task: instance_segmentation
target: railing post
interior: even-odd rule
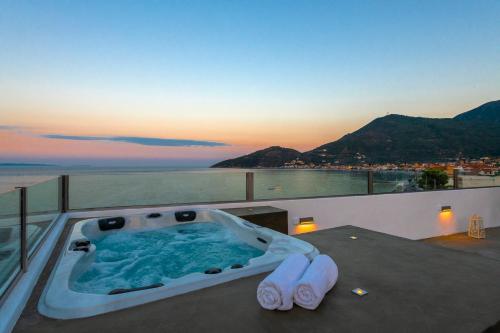
[[[28,255],[27,246],[27,187],[17,187],[20,191],[20,264],[22,273],[27,271],[27,259]]]
[[[246,175],[246,200],[249,201],[253,201],[254,199],[254,173],[252,172],[247,172]]]
[[[64,213],[68,211],[69,207],[69,175],[61,175],[60,178],[60,184],[59,182],[60,187],[59,191],[60,197],[60,209],[61,213]]]
[[[458,189],[459,187],[459,171],[458,169],[454,169],[453,172],[453,187],[454,189]]]
[[[367,174],[367,182],[368,180],[367,186],[368,184],[367,188],[368,194],[373,194],[373,171],[371,170],[369,170]]]

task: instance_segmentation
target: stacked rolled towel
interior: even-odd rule
[[[292,254],[285,259],[278,267],[259,284],[257,291],[257,297],[258,301],[263,308],[270,310],[290,310],[293,306],[293,294],[295,285],[309,265],[309,260],[304,254]]]
[[[317,255],[302,277],[297,283],[294,292],[294,302],[298,305],[309,310],[313,310],[317,308],[326,294],[336,283],[338,276],[338,268],[334,261],[327,255]]]

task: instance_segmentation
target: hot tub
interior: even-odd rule
[[[309,243],[251,223],[219,210],[207,209],[197,209],[189,211],[162,211],[154,213],[85,220],[75,224],[38,304],[39,312],[46,316],[59,319],[82,318],[134,306],[203,288],[239,278],[273,270],[291,253],[303,253],[311,259],[318,254],[317,249]]]

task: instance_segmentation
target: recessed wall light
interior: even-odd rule
[[[450,205],[444,205],[446,206],[441,206],[441,212],[451,212],[452,209]]]
[[[299,224],[301,225],[314,224],[315,222],[313,217],[302,217],[304,218],[299,218]]]

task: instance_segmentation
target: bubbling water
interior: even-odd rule
[[[175,279],[191,273],[202,272],[212,267],[227,268],[234,264],[247,265],[250,259],[263,255],[264,252],[241,241],[231,230],[216,222],[203,222],[178,225],[150,231],[138,232],[122,231],[105,236],[93,242],[96,247],[96,254],[95,261],[69,286],[75,291],[87,293],[106,294],[113,289],[124,288],[137,288],[159,283],[167,284],[171,279]]]

